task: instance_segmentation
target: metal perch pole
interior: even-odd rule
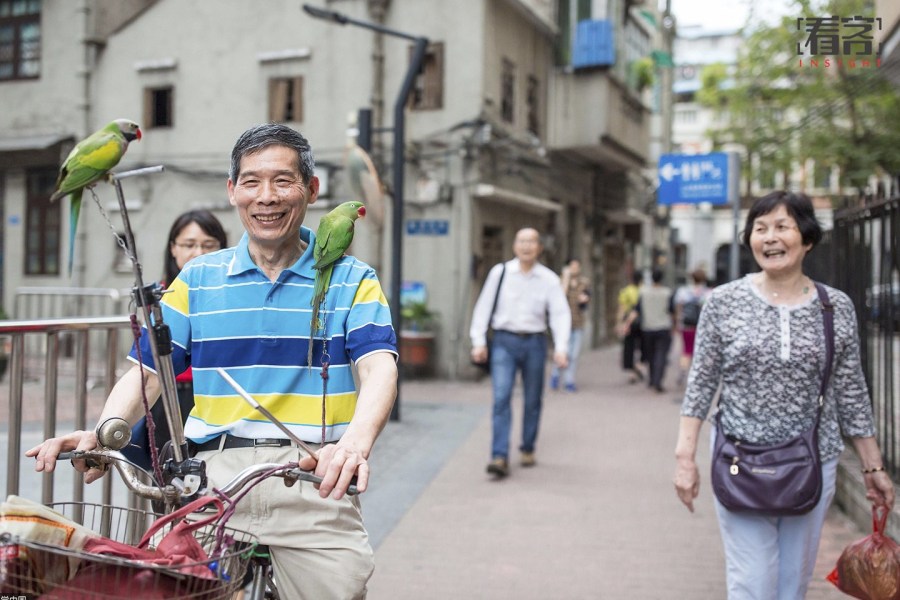
[[[141,308],[144,324],[147,330],[152,356],[161,383],[163,408],[173,441],[172,448],[174,460],[180,464],[187,456],[187,448],[184,434],[182,417],[177,396],[175,376],[171,358],[172,349],[169,329],[163,322],[159,301],[164,291],[157,282],[145,288],[142,275],[142,268],[137,256],[136,246],[122,188],[121,180],[132,177],[149,175],[162,172],[165,168],[161,165],[128,171],[111,175],[110,179],[115,188],[125,230],[126,252],[131,262],[135,280],[134,297],[136,302]]]

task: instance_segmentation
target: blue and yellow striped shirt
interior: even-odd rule
[[[251,260],[246,233],[237,246],[197,257],[186,265],[162,299],[162,316],[172,332],[174,373],[193,368],[195,406],[185,426],[186,437],[200,444],[224,432],[247,438],[282,438],[285,434],[237,395],[213,369],[222,367],[259,402],[303,440],[321,442],[323,389],[327,383],[326,416],[326,441],[337,441],[346,429],[354,413],[357,394],[350,364],[374,352],[388,351],[396,354],[396,340],[386,300],[373,268],[348,255],[336,262],[320,319],[325,321],[325,335],[320,331],[313,348],[313,367],[307,366],[314,275],[313,262],[314,233],[304,226],[299,237],[309,244],[306,251],[294,265],[282,272],[274,284]],[[145,332],[141,339],[141,359],[149,369],[155,368]],[[328,363],[327,382],[321,377],[322,365]],[[135,347],[128,357],[137,362]]]

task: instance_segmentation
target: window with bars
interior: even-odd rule
[[[504,58],[502,62],[501,75],[501,81],[500,110],[502,120],[508,123],[514,123],[515,112],[514,108],[515,104],[515,64],[508,59]]]
[[[441,109],[443,105],[444,51],[444,43],[432,43],[427,47],[423,62],[410,95],[409,105],[412,110],[428,110]],[[410,50],[410,56],[414,50],[412,46]]]
[[[540,83],[536,76],[529,76],[527,81],[526,102],[527,130],[539,138],[541,134],[540,103]]]
[[[41,58],[41,29],[40,25],[41,9],[41,0],[0,0],[0,81],[38,78],[40,74]]]
[[[169,128],[174,126],[174,101],[173,103],[174,89],[171,85],[164,87],[159,87],[145,88],[144,93],[144,118],[143,122],[146,128]]]
[[[303,76],[283,78],[269,78],[269,120],[278,123],[303,121]]]
[[[25,220],[25,234],[24,271],[26,275],[59,275],[60,253],[61,211],[62,202],[50,202],[50,197],[54,189],[57,173],[56,168],[44,168],[27,171],[26,179],[27,208]]]

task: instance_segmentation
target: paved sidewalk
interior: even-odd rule
[[[373,454],[373,485],[362,501],[376,549],[376,571],[370,583],[369,600],[484,598],[489,599],[647,599],[698,600],[725,599],[724,562],[707,476],[693,515],[677,501],[671,482],[679,406],[673,369],[667,375],[668,392],[659,394],[640,384],[630,385],[618,368],[618,348],[608,347],[581,356],[578,393],[547,392],[535,468],[519,468],[514,453],[511,477],[499,482],[490,480],[483,470],[489,458],[490,418],[490,383],[405,382],[399,422],[390,422]],[[847,598],[824,580],[845,545],[865,535],[833,508],[825,529],[814,581],[807,598],[823,600]],[[708,449],[702,443],[698,458],[702,475],[708,470]],[[521,418],[521,394],[514,396],[514,418]],[[385,510],[385,504],[396,507],[392,514]]]
[[[407,381],[403,386],[399,422],[390,422],[377,444],[371,460],[373,479],[363,499],[363,510],[376,555],[376,571],[370,583],[369,600],[482,599],[724,600],[724,560],[708,482],[708,450],[702,443],[698,457],[704,484],[693,515],[677,501],[671,482],[679,410],[674,370],[667,375],[668,392],[660,395],[643,385],[629,385],[619,366],[619,349],[611,347],[585,353],[580,360],[579,393],[546,393],[536,468],[521,469],[514,452],[512,475],[504,481],[491,481],[483,470],[490,456],[490,382]],[[823,579],[847,544],[865,535],[833,508],[826,526],[809,600],[837,600],[845,597]],[[44,383],[30,380],[25,386],[22,451],[40,441]],[[41,477],[33,471],[33,460],[20,457],[21,495],[39,500]],[[57,430],[72,430],[71,383],[61,378]],[[56,474],[58,501],[71,495],[73,472],[62,467]],[[0,447],[7,448],[5,412],[9,381],[0,382]],[[95,423],[103,398],[97,389],[91,395],[88,423]],[[514,396],[514,419],[521,419],[521,393]],[[115,482],[117,503],[125,504],[122,482]],[[0,461],[0,479],[6,483],[6,461]],[[88,486],[89,499],[100,492],[98,485]],[[512,439],[519,439],[518,421]]]

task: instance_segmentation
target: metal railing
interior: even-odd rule
[[[110,288],[38,287],[20,287],[15,290],[11,318],[21,321],[28,321],[50,319],[66,319],[94,317],[100,315],[123,315],[128,313],[128,304],[131,298],[129,291]],[[24,376],[28,379],[36,379],[41,377],[47,345],[37,336],[30,336],[26,338]],[[59,339],[60,353],[65,357],[75,357],[75,338],[68,331],[61,331]],[[102,360],[96,360],[88,365],[90,378],[102,378],[104,366]],[[102,332],[90,333],[92,345],[103,343]],[[130,337],[124,337],[119,348],[121,354],[125,354],[130,346]],[[70,368],[71,361],[59,365],[62,369]]]
[[[900,196],[874,204],[835,213],[834,228],[830,237],[831,273],[830,283],[848,294],[856,307],[863,368],[872,399],[876,425],[876,435],[884,457],[886,467],[896,482],[900,477],[900,436],[897,431],[900,424]]]
[[[119,345],[120,337],[131,339],[131,322],[128,316],[87,318],[9,321],[0,321],[0,337],[11,338],[8,377],[6,490],[7,494],[19,494],[22,456],[23,410],[32,410],[31,419],[42,413],[42,440],[57,435],[57,417],[59,407],[72,411],[73,429],[86,429],[88,413],[88,366],[92,350],[99,355],[104,366],[104,401],[116,381],[119,364],[124,358]],[[26,394],[25,369],[26,345],[32,338],[44,343],[43,389],[30,385]],[[61,373],[60,364],[66,360],[61,354],[60,339],[65,335],[72,337],[74,350],[74,366],[71,379]],[[54,501],[54,473],[41,476],[41,501],[46,504]],[[77,502],[84,500],[84,485],[80,478],[75,478],[72,491],[73,500]],[[112,496],[112,477],[104,477],[102,496],[104,504],[109,504]],[[59,387],[61,376],[70,389],[60,393]],[[106,342],[102,344],[92,343],[99,333]],[[125,336],[119,336],[121,329],[128,330]]]

